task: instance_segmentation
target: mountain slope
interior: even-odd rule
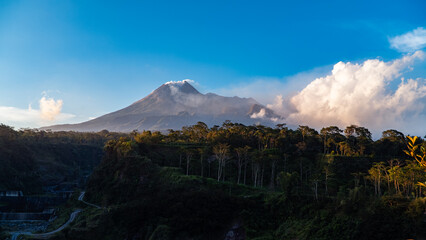
[[[123,109],[110,113],[89,121],[77,124],[56,125],[42,128],[43,129],[50,129],[54,131],[64,130],[81,131],[99,131],[106,129],[110,131],[125,132],[129,132],[135,130],[157,130],[180,129],[184,126],[196,124],[199,120],[211,126],[222,124],[225,120],[229,120],[249,125],[259,123],[267,125],[273,125],[280,117],[262,105],[252,98],[226,97],[220,96],[212,93],[202,94],[186,81],[179,82],[171,82],[164,84],[144,98]]]

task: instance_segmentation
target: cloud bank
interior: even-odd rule
[[[390,45],[391,43],[391,48],[395,49],[401,52],[414,52],[414,51],[422,49],[426,47],[426,30],[422,27],[418,27],[420,28],[414,29],[414,30],[399,36],[394,37],[389,39]]]
[[[39,109],[34,109],[29,105],[28,109],[24,109],[12,107],[4,106],[0,106],[0,123],[17,127],[40,127],[47,124],[53,124],[65,121],[75,117],[74,115],[65,113],[61,113],[63,102],[62,100],[56,100],[43,96],[39,101]]]
[[[426,123],[426,90],[425,79],[407,79],[401,78],[402,72],[406,69],[417,59],[424,59],[424,54],[421,50],[393,61],[385,62],[377,59],[367,60],[359,64],[349,62],[345,63],[341,62],[335,64],[331,73],[324,77],[317,78],[310,83],[302,90],[293,96],[286,99],[281,96],[277,96],[274,103],[267,106],[286,118],[286,122],[297,125],[301,124],[319,128],[332,125],[343,127],[353,124],[364,126],[376,132],[392,128],[407,131],[424,131]],[[400,81],[399,85],[394,91],[387,86],[394,81]]]

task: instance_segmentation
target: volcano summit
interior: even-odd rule
[[[125,108],[79,124],[71,124],[57,125],[41,128],[45,130],[50,129],[54,131],[81,131],[88,132],[105,130],[120,132],[130,132],[134,130],[155,130],[162,131],[170,129],[180,129],[184,126],[193,125],[200,121],[205,123],[210,126],[217,125],[221,125],[224,121],[228,120],[248,125],[257,124],[270,125],[274,125],[282,118],[270,109],[262,105],[252,98],[228,97],[224,97],[212,93],[202,94],[193,87],[187,80],[176,82],[169,82],[162,85],[146,97],[136,102]]]

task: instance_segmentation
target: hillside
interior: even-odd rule
[[[425,192],[419,184],[426,181],[424,170],[425,162],[414,160],[402,150],[407,149],[417,157],[426,157],[424,138],[407,137],[395,130],[385,130],[381,139],[373,141],[368,129],[352,125],[343,130],[333,127],[323,128],[320,133],[307,126],[301,126],[295,130],[284,127],[247,126],[237,123],[225,122],[219,127],[209,128],[202,123],[165,134],[147,131],[129,134],[60,132],[16,131],[3,126],[0,130],[3,150],[13,147],[15,156],[25,152],[17,146],[36,146],[48,155],[63,154],[52,163],[60,163],[47,171],[58,177],[63,176],[61,164],[77,156],[72,152],[84,150],[78,147],[107,141],[104,146],[102,160],[90,177],[85,188],[85,201],[102,207],[99,209],[76,202],[77,194],[59,210],[59,219],[67,220],[73,210],[84,208],[80,215],[66,228],[52,238],[57,240],[78,239],[186,240],[245,239],[265,240],[286,239],[354,239],[358,240],[381,239],[422,239],[426,234],[424,210],[426,206]],[[29,176],[41,165],[39,161],[25,162],[23,157],[15,163],[25,163],[28,167],[17,178]],[[78,160],[68,164],[69,172],[78,173],[82,162]],[[30,190],[35,181],[29,178],[20,178]],[[60,146],[59,152],[51,150],[60,143],[68,143]],[[10,176],[1,180],[14,183],[14,179]]]
[[[203,159],[203,152],[196,149],[207,149],[211,142],[173,143],[165,144],[167,136],[163,136],[163,141],[146,136],[135,136],[135,140],[123,138],[108,142],[105,147],[105,155],[101,164],[92,175],[86,189],[87,200],[102,205],[104,210],[91,209],[86,211],[71,228],[53,238],[57,240],[72,239],[124,239],[201,240],[232,239],[236,240],[249,239],[264,240],[287,239],[366,239],[403,239],[421,236],[424,225],[422,217],[425,204],[425,198],[412,198],[388,193],[382,197],[372,195],[371,185],[358,186],[352,175],[357,171],[366,172],[376,159],[369,157],[327,156],[327,161],[331,161],[329,191],[325,192],[322,185],[319,199],[314,194],[315,181],[321,173],[321,169],[313,169],[305,174],[310,176],[300,184],[297,171],[299,158],[296,150],[290,153],[289,165],[286,172],[282,171],[277,178],[278,185],[274,187],[252,184],[236,184],[237,175],[235,166],[230,165],[226,174],[226,181],[216,180],[216,171],[206,171],[203,178],[202,164],[207,165],[209,160],[200,165],[196,163]],[[254,160],[248,164],[250,169],[256,169],[256,161],[263,161],[262,167],[267,169],[278,150],[272,151],[265,150],[265,154],[257,155],[253,149],[254,154],[249,156]],[[188,155],[191,163],[189,174],[184,174]],[[289,140],[298,138],[297,134],[289,132]],[[311,136],[306,141],[312,146],[316,145]],[[216,170],[219,165],[215,161],[210,167]],[[315,162],[321,159],[310,159],[312,166],[316,166]],[[179,155],[183,156],[184,162],[179,162]],[[235,147],[238,143],[230,141]],[[303,154],[306,158],[311,154]]]
[[[26,130],[16,131],[9,127],[0,124],[0,191],[23,191],[25,195],[30,194],[37,194],[44,193],[48,187],[53,187],[61,184],[68,183],[75,185],[81,185],[99,163],[102,156],[102,148],[106,140],[113,138],[116,135],[103,132],[104,133],[43,132],[45,131]]]

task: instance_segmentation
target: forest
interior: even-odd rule
[[[200,121],[196,125],[185,127],[178,131],[170,130],[166,133],[145,131],[141,132],[134,131],[128,136],[108,141],[105,145],[103,160],[88,182],[87,195],[90,200],[112,209],[110,213],[99,216],[97,223],[103,222],[98,229],[98,235],[128,238],[138,236],[142,239],[221,239],[216,237],[230,228],[230,223],[242,223],[247,239],[402,239],[424,236],[425,186],[425,142],[422,138],[407,136],[396,130],[385,130],[381,138],[374,141],[368,129],[353,125],[340,129],[334,125],[318,131],[307,126],[300,126],[296,129],[289,129],[284,123],[273,128],[262,126],[246,126],[237,123],[225,122],[220,126],[209,127]],[[84,229],[80,224],[78,230],[72,230],[67,239],[75,235],[84,240]],[[128,218],[133,210],[144,214]],[[105,220],[116,219],[113,225],[105,225]],[[156,237],[166,228],[167,236]],[[116,224],[123,231],[117,233]]]
[[[373,141],[370,131],[366,128],[353,125],[347,127],[343,130],[335,126],[323,128],[319,132],[307,126],[300,126],[294,130],[287,128],[284,123],[273,128],[262,126],[246,126],[236,123],[226,122],[221,126],[209,127],[200,121],[197,125],[184,127],[179,131],[169,130],[167,134],[148,131],[139,132],[133,131],[129,136],[107,142],[104,149],[108,156],[117,151],[117,158],[133,154],[144,154],[158,165],[181,168],[184,174],[213,178],[219,181],[225,181],[273,190],[281,189],[283,183],[294,186],[294,191],[300,194],[312,194],[317,197],[336,195],[342,187],[348,188],[361,187],[375,196],[390,195],[399,195],[407,197],[423,197],[422,186],[418,184],[426,181],[425,168],[425,150],[426,143],[422,138],[406,136],[397,130],[385,130],[379,140]]]
[[[381,138],[374,141],[369,130],[363,127],[352,125],[343,129],[333,126],[322,128],[319,132],[307,126],[290,129],[284,123],[272,128],[259,125],[247,126],[227,121],[220,126],[209,127],[202,122],[177,130],[170,130],[166,132],[136,131],[126,134],[103,131],[98,133],[52,132],[29,130],[16,131],[4,125],[0,126],[0,152],[5,156],[13,156],[18,159],[1,165],[4,172],[8,172],[4,166],[26,172],[17,178],[22,185],[38,177],[31,162],[16,157],[28,151],[35,152],[47,145],[51,146],[64,144],[72,148],[84,146],[103,146],[101,164],[92,164],[94,171],[86,184],[87,200],[103,206],[104,210],[88,210],[69,228],[57,235],[55,239],[222,239],[232,226],[238,225],[247,239],[399,239],[424,237],[425,221],[424,214],[426,207],[425,189],[426,185],[426,143],[422,137],[407,136],[396,130],[384,131]],[[5,178],[1,180],[3,188],[10,188],[17,181]]]
[[[95,166],[98,165],[102,157],[102,150],[103,146],[107,140],[118,138],[118,136],[125,136],[124,134],[110,133],[106,131],[95,133],[61,132],[40,131],[36,129],[25,129],[15,130],[11,127],[0,124],[0,191],[15,190],[23,191],[25,195],[32,194],[42,194],[45,187],[66,182],[75,182],[92,172]]]

